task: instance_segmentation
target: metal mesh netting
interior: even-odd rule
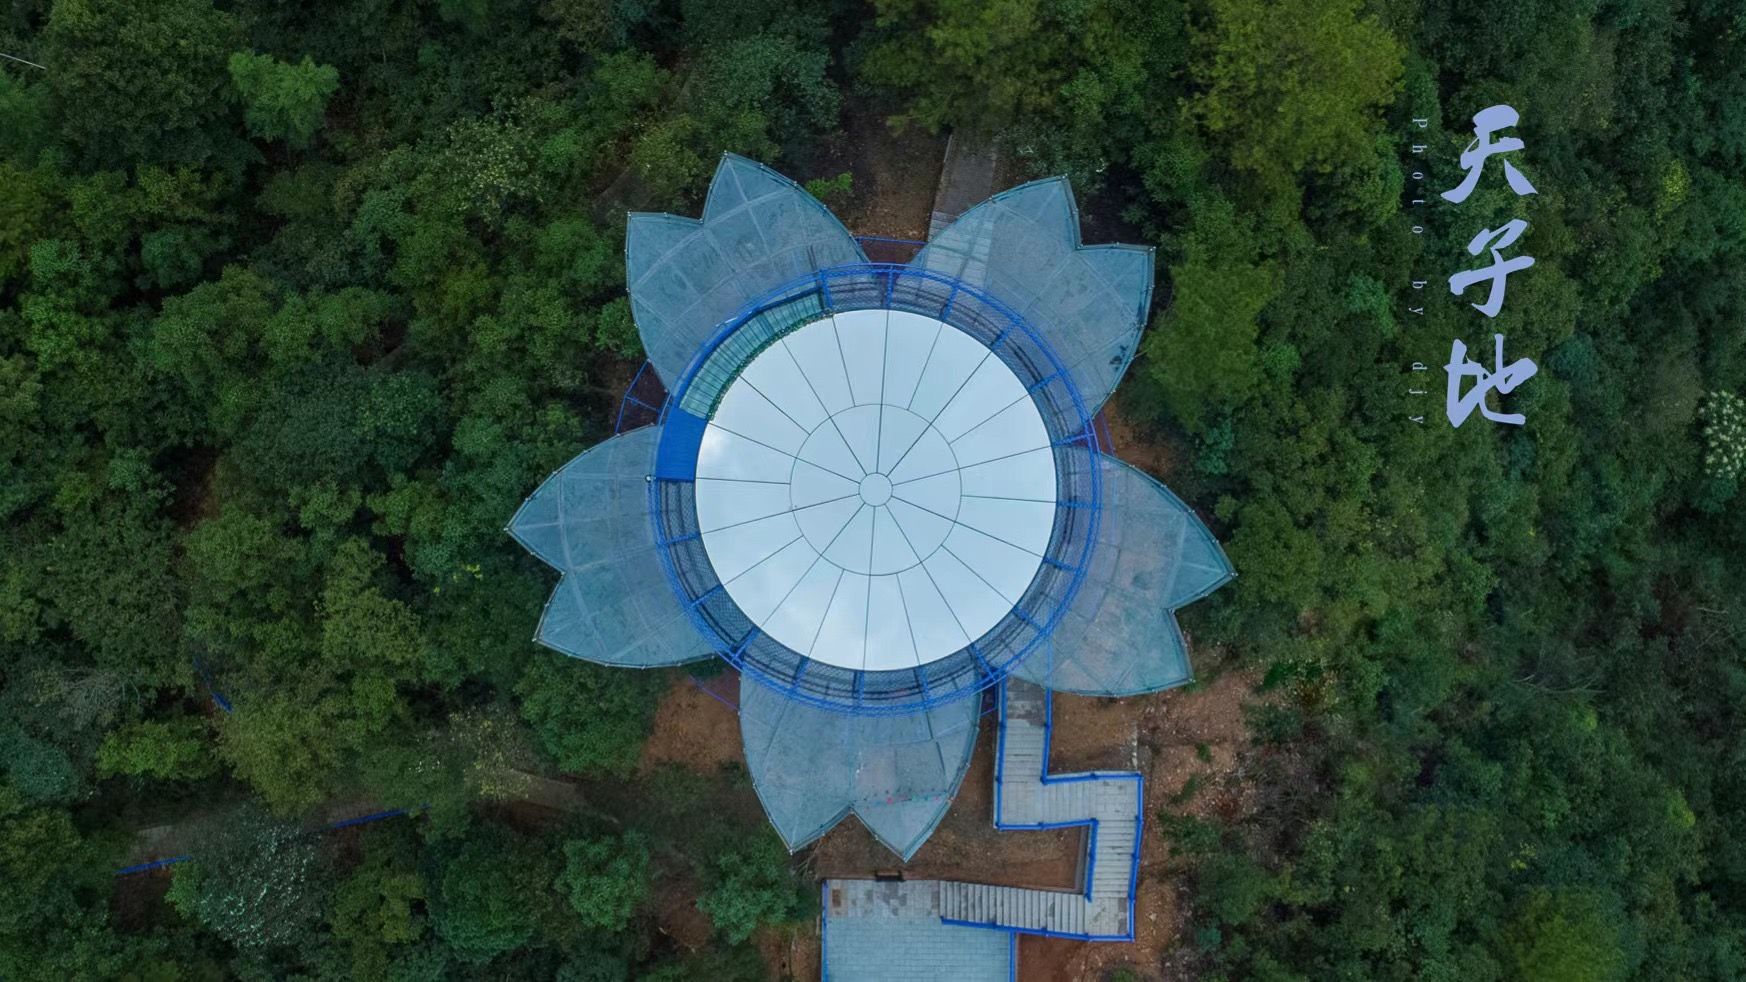
[[[740,699],[741,728],[749,772],[766,811],[791,850],[807,844],[836,824],[849,811],[854,811],[880,841],[906,859],[923,843],[946,809],[964,775],[977,732],[982,700],[964,699],[905,716],[857,716],[815,708],[742,679]]]
[[[1235,574],[1211,532],[1179,498],[1149,476],[1116,459],[1100,454],[1104,509],[1086,578],[1052,634],[1048,649],[1015,668],[1014,675],[1053,689],[1089,695],[1121,696],[1149,692],[1184,683],[1191,678],[1186,646],[1173,611],[1211,592]]]
[[[918,254],[912,264],[990,291],[1033,326],[1066,366],[1089,411],[1096,412],[1113,390],[1135,353],[1150,301],[1153,278],[1152,248],[1127,245],[1081,246],[1077,210],[1067,180],[1056,178],[1028,184],[997,195],[964,213]]]
[[[633,315],[650,361],[671,390],[722,323],[753,298],[808,271],[867,260],[855,240],[830,211],[799,186],[759,163],[725,154],[712,181],[701,221],[664,214],[632,214],[628,221],[626,247],[627,277]]]
[[[671,589],[657,551],[648,514],[648,483],[660,429],[650,426],[619,435],[577,456],[543,483],[520,507],[507,530],[528,550],[564,574],[542,613],[536,640],[565,653],[603,664],[642,667],[673,665],[708,657],[714,649],[696,632]]]

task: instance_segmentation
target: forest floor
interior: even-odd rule
[[[1107,423],[1112,444],[1107,452],[1161,480],[1168,483],[1177,464],[1178,452],[1174,445],[1150,436],[1137,424],[1128,419],[1121,410],[1117,400],[1112,399],[1103,407],[1103,414]]]
[[[827,145],[825,156],[817,165],[818,176],[830,177],[847,170],[854,176],[849,200],[836,206],[838,216],[853,234],[925,241],[947,138],[912,127],[894,134],[880,111],[862,108],[846,111],[842,133]]]

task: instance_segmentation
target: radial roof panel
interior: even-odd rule
[[[862,309],[818,319],[779,339],[757,355],[725,392],[702,438],[696,493],[702,543],[728,594],[768,637],[811,659],[846,669],[875,671],[911,668],[955,653],[1005,618],[1036,574],[1054,522],[1054,467],[1047,430],[1024,385],[990,349],[955,327],[922,316]],[[961,458],[975,462],[982,490],[966,510]],[[1023,499],[1006,495],[1004,486],[1023,490]]]
[[[804,705],[742,678],[740,689],[740,725],[747,763],[755,789],[776,827],[791,848],[799,848],[817,838],[852,810],[877,837],[905,858],[913,854],[943,814],[961,782],[976,738],[981,703],[967,699],[904,716],[858,717]]]
[[[1096,545],[1084,584],[1059,619],[1048,656],[1029,659],[1015,670],[1016,676],[1062,691],[1105,696],[1135,695],[1183,684],[1191,678],[1186,645],[1173,611],[1211,592],[1236,574],[1209,530],[1183,502],[1155,480],[1120,460],[1099,454],[1105,500]]]

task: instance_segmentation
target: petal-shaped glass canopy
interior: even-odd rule
[[[1063,361],[1089,411],[1095,413],[1109,397],[1134,355],[1150,303],[1153,279],[1153,249],[1120,244],[1082,246],[1076,207],[1070,186],[1063,177],[1029,183],[997,195],[965,212],[916,255],[911,264],[988,290],[1032,324]]]
[[[660,428],[652,426],[622,434],[577,456],[540,486],[520,507],[507,529],[529,551],[564,573],[542,616],[536,640],[565,653],[602,664],[641,667],[675,665],[708,657],[714,650],[694,628],[670,585],[657,552],[649,515],[649,484]]]
[[[1190,508],[1160,483],[1121,461],[1100,454],[1103,491],[1102,517],[1087,576],[1052,633],[1050,648],[1016,667],[1014,675],[1059,691],[1106,696],[1123,696],[1155,691],[1187,682],[1191,677],[1186,646],[1173,611],[1204,596],[1235,575],[1216,539]]]
[[[1189,680],[1187,649],[1173,613],[1235,575],[1207,527],[1162,484],[1099,452],[1093,418],[1130,364],[1147,314],[1153,281],[1152,249],[1125,245],[1082,246],[1076,205],[1065,179],[1039,181],[993,197],[966,212],[907,264],[870,264],[851,234],[809,193],[762,165],[725,154],[699,219],[642,213],[630,217],[625,252],[632,311],[651,364],[671,394],[656,426],[628,432],[576,457],[530,496],[510,523],[513,536],[562,573],[535,640],[597,663],[641,667],[679,664],[718,654],[741,670],[740,714],[747,762],[762,804],[790,848],[805,846],[850,813],[906,860],[931,834],[961,782],[975,741],[983,690],[1011,674],[1059,690],[1109,696],[1155,691]]]
[[[740,695],[741,727],[748,767],[756,789],[769,817],[792,850],[819,838],[852,810],[881,842],[907,860],[920,847],[944,813],[963,778],[976,737],[981,699],[962,699],[907,716],[858,716],[812,707],[750,680],[742,680]]]
[[[726,154],[715,172],[701,221],[665,214],[631,214],[628,221],[626,248],[627,279],[633,315],[649,359],[670,391],[722,323],[748,301],[809,271],[867,260],[850,233],[818,200],[791,181],[763,165],[736,155]]]

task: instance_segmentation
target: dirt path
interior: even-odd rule
[[[520,770],[507,769],[496,782],[500,786],[517,789],[509,801],[560,811],[582,812],[590,810],[582,791],[576,784]],[[177,823],[152,826],[138,831],[128,859],[128,867],[189,855],[196,846],[188,841],[188,831],[202,815],[195,813]],[[314,809],[306,818],[311,825],[331,830],[363,818],[389,811],[381,803],[361,799],[328,802]]]

